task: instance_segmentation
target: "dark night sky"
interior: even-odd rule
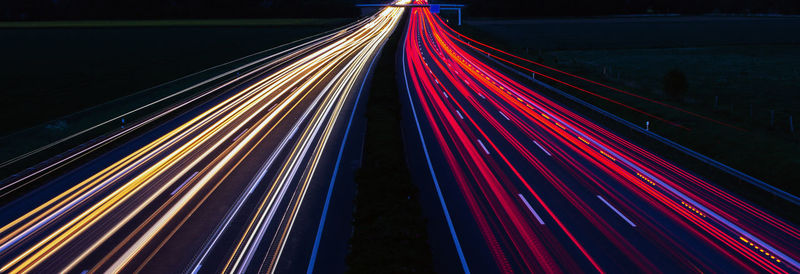
[[[0,20],[114,19],[192,18],[242,18],[265,17],[351,17],[359,14],[352,4],[366,2],[382,2],[384,1],[333,0],[142,0],[5,0],[0,5]],[[800,12],[800,1],[795,0],[605,0],[451,0],[434,2],[451,2],[468,4],[467,13],[471,16],[510,17],[559,16],[574,16],[620,14],[637,14],[649,12],[695,14],[716,12],[729,13],[773,13],[796,14]]]
[[[514,17],[535,16],[573,16],[623,14],[639,14],[651,12],[662,13],[700,14],[715,12],[730,13],[798,13],[800,9],[800,1],[796,0],[563,0],[555,1],[533,0],[512,0],[490,1],[468,0],[471,5],[470,13],[479,13],[484,16],[510,16]]]

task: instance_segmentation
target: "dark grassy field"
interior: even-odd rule
[[[274,21],[277,26],[268,25],[259,27],[123,27],[51,28],[0,28],[0,59],[2,63],[0,72],[0,115],[16,119],[5,119],[0,129],[0,135],[39,124],[70,113],[92,106],[228,61],[287,42],[324,31],[347,22],[342,19],[321,20],[316,19],[307,21],[291,21],[289,25]],[[136,26],[143,23],[134,21],[132,26]]]
[[[576,60],[574,64],[568,61],[561,67],[612,83],[618,86],[692,110],[744,128],[745,132],[689,118],[684,114],[617,94],[610,95],[630,105],[634,105],[666,118],[689,126],[693,130],[689,132],[665,125],[659,125],[655,131],[756,177],[774,184],[794,193],[800,193],[800,187],[794,183],[800,181],[800,149],[797,132],[790,133],[789,115],[796,119],[800,113],[800,77],[797,73],[796,64],[800,63],[800,47],[781,45],[714,47],[667,49],[592,51],[560,51],[551,53],[550,63],[560,60]],[[669,68],[678,68],[686,72],[690,89],[684,101],[672,100],[662,92],[661,79]],[[625,113],[630,121],[646,121],[646,117],[628,112],[620,107],[607,106],[616,113]],[[770,124],[770,111],[774,111],[773,124]],[[592,98],[595,104],[605,104]],[[795,119],[795,130],[800,131]],[[608,72],[603,75],[604,67]]]
[[[579,85],[595,92],[689,127],[688,131],[653,121],[645,116],[566,87],[560,88],[634,123],[642,124],[649,119],[655,132],[762,180],[795,194],[800,194],[800,130],[797,120],[800,112],[800,42],[800,18],[730,17],[656,17],[646,18],[567,19],[489,21],[481,20],[471,21],[462,30],[467,33],[525,57],[620,88],[702,114],[745,129],[741,131],[698,119],[677,111],[596,86]],[[718,174],[702,164],[694,162],[663,147],[647,146],[674,161],[741,194],[748,189],[735,180]],[[683,100],[672,99],[662,91],[662,80],[666,72],[675,67],[686,73],[689,85],[688,93]],[[791,133],[789,127],[789,115],[794,117],[795,132]],[[770,110],[774,111],[774,124],[770,124]],[[620,130],[620,134],[631,136],[632,132]],[[644,145],[649,141],[639,140]]]
[[[265,19],[259,20],[119,21],[115,22],[91,21],[26,23],[26,27],[14,28],[0,28],[0,37],[5,43],[0,44],[0,58],[3,62],[0,72],[0,113],[4,117],[0,132],[0,163],[44,146],[172,94],[224,72],[273,53],[265,52],[210,70],[205,69],[245,56],[346,24],[353,19]],[[1,178],[114,129],[115,125],[109,124],[41,153],[0,169]],[[185,99],[204,88],[198,88],[126,117],[126,123],[134,122],[152,112]]]
[[[712,46],[731,45],[800,44],[800,36],[793,34],[800,33],[800,17],[746,17],[704,16],[688,17],[665,16],[663,17],[618,17],[543,19],[488,19],[466,20],[465,24],[500,40],[517,49],[529,48],[532,53],[539,50],[548,51],[578,49],[624,49]]]

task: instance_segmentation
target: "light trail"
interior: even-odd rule
[[[148,263],[163,259],[156,254],[177,236],[176,232],[193,224],[213,228],[204,224],[209,222],[219,224],[199,239],[208,237],[209,241],[201,245],[189,267],[179,265],[178,269],[211,271],[215,265],[204,259],[212,252],[229,252],[216,240],[223,235],[239,239],[222,270],[241,273],[247,271],[274,272],[311,184],[325,180],[317,175],[341,140],[340,121],[355,108],[353,103],[359,84],[365,80],[368,66],[395,28],[403,12],[403,8],[385,8],[377,14],[338,31],[298,47],[279,62],[268,63],[258,72],[267,74],[248,82],[244,88],[149,143],[0,228],[0,272],[70,272],[89,266],[93,272],[112,272],[143,271]],[[211,220],[194,220],[195,213],[208,212],[218,206],[228,208],[228,213]],[[245,229],[229,230],[230,221],[236,217],[251,221]],[[258,206],[253,210],[240,211],[248,200]],[[270,232],[272,241],[262,241]],[[256,172],[250,172],[252,166],[259,166]],[[236,180],[248,176],[252,180]]]
[[[468,243],[471,247],[460,246],[467,261],[492,259],[496,268],[482,271],[525,272],[639,271],[692,272],[718,271],[787,273],[799,271],[800,231],[793,225],[629,142],[547,98],[492,66],[489,58],[500,59],[458,38],[463,36],[446,26],[442,20],[425,9],[417,8],[412,10],[404,51],[409,97],[421,118],[419,132],[427,141],[424,149],[442,162],[431,165],[440,181],[452,181],[441,190],[466,207],[472,221],[453,222],[455,230],[476,230],[484,238],[483,244]],[[544,213],[540,217],[532,207],[542,208]],[[529,202],[523,196],[535,198]]]

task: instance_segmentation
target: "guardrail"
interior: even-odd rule
[[[508,66],[493,58],[490,59],[497,64],[530,80],[539,85],[581,105],[599,113],[646,136],[650,137],[662,143],[714,167],[755,186],[777,197],[785,200],[795,205],[800,206],[800,198],[749,175],[684,146],[666,138],[602,109],[548,84],[538,80],[532,75],[526,74]]]

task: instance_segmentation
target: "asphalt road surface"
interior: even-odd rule
[[[319,252],[324,252],[325,221],[331,202],[336,175],[346,158],[345,145],[359,102],[373,62],[400,19],[403,8],[386,8],[378,13],[322,37],[284,51],[259,67],[219,87],[219,96],[159,125],[128,142],[58,177],[2,208],[2,227],[0,231],[0,272],[141,272],[293,272],[312,271]],[[9,190],[35,176],[20,178],[3,186]],[[331,256],[343,258],[342,246]],[[341,231],[337,238],[349,238],[349,231]],[[349,210],[347,215],[335,216],[349,221]],[[350,208],[352,201],[343,201]]]
[[[439,271],[458,269],[465,272],[485,273],[508,272],[534,273],[551,272],[662,272],[673,273],[706,272],[746,273],[758,272],[787,273],[800,271],[800,230],[795,226],[632,143],[538,93],[538,87],[510,76],[484,53],[474,50],[439,18],[425,9],[413,8],[398,66],[398,76],[406,104],[404,131],[413,171],[422,189],[422,199],[431,223],[432,243]]]

